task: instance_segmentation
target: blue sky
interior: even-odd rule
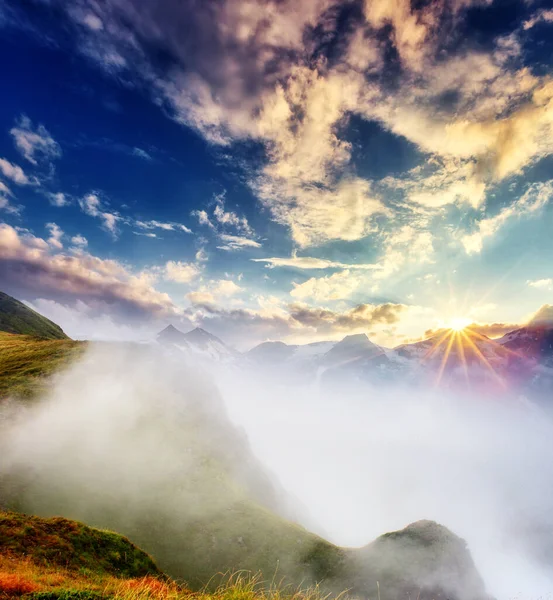
[[[553,211],[550,200],[553,193],[553,9],[536,0],[397,0],[214,1],[203,3],[169,0],[146,4],[137,0],[30,0],[24,3],[9,0],[0,5],[2,92],[0,116],[0,288],[27,301],[58,322],[74,337],[133,339],[147,337],[170,321],[184,329],[200,325],[242,348],[271,338],[303,343],[363,332],[388,347],[415,339],[460,317],[476,324],[494,337],[529,319],[540,307],[550,304],[553,285]]]

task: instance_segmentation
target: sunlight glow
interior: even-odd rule
[[[464,330],[467,326],[471,324],[471,320],[465,317],[457,317],[452,319],[448,324],[448,328],[456,331],[460,331]]]

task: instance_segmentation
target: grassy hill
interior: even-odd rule
[[[67,339],[43,339],[30,336],[5,333],[0,331],[0,399],[10,396],[25,398],[34,398],[48,385],[48,378],[59,371],[73,359],[80,355],[87,344],[80,342]]]
[[[127,539],[115,533],[90,528],[80,523],[62,518],[42,519],[25,515],[0,511],[0,598],[14,598],[23,597],[29,600],[322,600],[322,596],[316,589],[301,591],[266,585],[259,577],[238,573],[231,575],[219,575],[212,591],[193,592],[187,587],[172,580],[161,572],[150,557]]]
[[[32,336],[45,339],[69,339],[60,327],[45,317],[34,311],[21,302],[10,296],[0,291],[0,331],[16,334],[20,334]]]

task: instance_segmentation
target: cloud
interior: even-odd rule
[[[75,235],[71,239],[72,244],[77,247],[82,249],[88,246],[88,240],[83,236],[79,234]]]
[[[47,243],[52,247],[56,249],[61,250],[63,247],[62,239],[64,235],[64,233],[59,226],[55,223],[47,223],[45,227],[49,232],[50,236],[47,240]]]
[[[553,322],[553,306],[551,305],[545,304],[533,315],[529,323],[531,325],[551,325]]]
[[[112,75],[126,74],[148,87],[154,100],[178,122],[197,131],[208,143],[222,147],[274,220],[288,228],[295,246],[305,248],[335,241],[366,241],[382,249],[382,279],[417,261],[414,252],[402,258],[409,243],[392,241],[410,227],[423,261],[432,260],[436,224],[451,205],[468,205],[476,209],[484,209],[491,189],[506,178],[521,175],[525,169],[553,152],[553,86],[548,75],[528,67],[524,50],[527,34],[515,23],[509,31],[489,35],[487,45],[465,38],[467,9],[477,6],[484,12],[492,0],[434,0],[430,2],[367,0],[358,3],[359,12],[340,0],[249,0],[245,2],[194,3],[190,0],[167,0],[145,8],[138,0],[90,4],[79,0],[65,7],[77,30],[80,51]],[[418,151],[419,170],[390,174],[385,183],[363,175],[364,154],[351,132],[352,119],[370,122],[406,148]],[[200,223],[215,232],[258,241],[240,226],[241,216],[216,202],[215,211],[199,210],[193,213]],[[489,228],[495,229],[484,210],[478,216],[483,228],[463,242],[468,252],[478,252]],[[263,158],[243,167],[239,143],[259,148]],[[171,58],[171,69],[165,71],[150,50],[155,47]],[[527,21],[527,28],[549,20],[549,11],[540,11]],[[243,242],[221,244],[224,251],[247,247]],[[232,224],[244,230],[223,230]],[[422,223],[421,212],[429,217]]]
[[[47,197],[51,205],[57,207],[63,207],[72,203],[65,193],[58,192],[56,193],[47,193]]]
[[[531,18],[524,22],[523,27],[526,30],[533,28],[536,24],[544,22],[547,23],[553,23],[553,9],[541,9],[534,14]]]
[[[227,251],[234,251],[249,247],[258,248],[262,245],[255,240],[255,233],[249,224],[247,218],[239,215],[235,212],[225,209],[225,192],[214,196],[215,206],[210,214],[205,210],[195,210],[191,212],[191,215],[197,218],[200,225],[207,226],[221,241],[225,242],[224,245],[218,246],[219,249]]]
[[[357,290],[363,279],[357,274],[352,274],[348,269],[328,276],[317,278],[313,277],[301,284],[293,283],[294,287],[290,293],[292,297],[300,300],[311,299],[317,302],[322,302],[345,299]]]
[[[72,255],[59,252],[44,240],[28,234],[21,234],[9,225],[0,224],[0,278],[4,290],[24,299],[33,300],[37,298],[48,299],[66,305],[74,305],[79,302],[89,307],[91,314],[109,314],[122,320],[161,317],[176,313],[176,308],[167,294],[160,293],[151,286],[151,280],[141,274],[134,274],[126,267],[117,261],[99,258],[81,251]]]
[[[41,162],[50,163],[61,156],[61,149],[59,145],[44,126],[39,124],[35,129],[30,119],[26,116],[22,115],[10,131],[15,143],[16,147],[25,159],[36,166]]]
[[[18,185],[29,185],[37,183],[30,180],[24,172],[22,168],[6,160],[7,159],[0,158],[0,170],[4,176],[12,181]]]
[[[240,250],[246,248],[259,248],[262,246],[261,243],[246,237],[226,234],[221,234],[219,237],[222,242],[224,242],[224,246],[218,246],[218,248],[223,250],[230,251]]]
[[[229,279],[223,279],[219,280],[212,280],[198,288],[198,289],[188,293],[185,297],[194,305],[214,304],[217,300],[229,298],[243,291],[243,288],[239,286],[233,281]]]
[[[246,218],[238,216],[238,214],[232,211],[225,210],[224,203],[224,194],[216,196],[217,203],[213,211],[213,217],[223,228],[230,227],[234,229],[238,232],[247,235],[253,235],[253,232]]]
[[[478,253],[482,250],[484,242],[487,238],[493,237],[506,223],[512,220],[532,216],[539,212],[549,201],[553,194],[553,180],[543,183],[532,184],[520,198],[510,205],[501,209],[497,215],[480,220],[477,224],[477,230],[473,233],[465,235],[461,238],[461,242],[468,254]]]
[[[15,214],[19,214],[20,207],[14,206],[11,202],[12,197],[13,199],[13,194],[6,184],[0,181],[0,210],[3,210],[9,213]]]
[[[137,220],[133,223],[138,228],[146,230],[159,229],[166,231],[180,231],[191,234],[192,232],[188,227],[184,225],[179,223],[169,222],[160,222],[156,220],[145,221]]]
[[[200,275],[201,269],[196,264],[177,261],[168,261],[165,266],[164,271],[164,277],[166,280],[178,283],[190,283]]]
[[[142,149],[137,147],[135,147],[131,150],[133,155],[148,161],[152,161],[153,159],[151,155],[149,153]]]
[[[388,303],[380,305],[361,304],[345,312],[338,312],[321,308],[315,308],[302,304],[290,304],[290,313],[293,319],[304,325],[315,328],[316,331],[346,331],[350,332],[365,331],[377,325],[392,325],[399,322],[401,313],[407,310],[406,305]]]
[[[527,281],[527,285],[534,288],[543,289],[551,289],[553,285],[553,279],[549,278],[543,278],[545,279],[533,280],[529,280]]]
[[[266,263],[267,268],[288,267],[305,270],[334,269],[363,270],[376,270],[382,267],[378,266],[380,265],[363,263],[357,264],[344,263],[318,258],[304,256],[299,258],[295,253],[290,257],[278,257],[255,259],[249,259],[254,262]]]
[[[97,194],[93,193],[90,193],[79,200],[79,204],[84,213],[92,217],[99,218],[102,222],[103,228],[109,232],[115,240],[117,237],[119,232],[117,224],[124,219],[117,213],[112,213],[104,210],[102,202]]]

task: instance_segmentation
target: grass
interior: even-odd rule
[[[149,575],[158,575],[160,572],[151,558],[126,538],[113,532],[95,529],[78,522],[58,517],[46,519],[12,512],[0,512],[0,546],[3,555],[15,560],[25,559],[40,567],[62,567],[67,570],[82,573],[99,573],[123,577],[139,577]]]
[[[0,399],[10,396],[29,399],[37,396],[47,387],[47,379],[65,366],[84,351],[87,343],[64,339],[40,339],[31,336],[10,334],[0,331]]]
[[[0,516],[0,599],[25,598],[29,600],[297,600],[326,600],[317,587],[300,589],[284,585],[282,581],[265,581],[260,574],[256,575],[244,571],[217,575],[211,579],[210,584],[194,593],[185,583],[178,583],[160,572],[149,556],[123,537],[111,532],[92,529],[80,523],[60,518],[44,519],[13,513],[2,512]]]
[[[34,311],[21,302],[10,296],[0,291],[0,331],[16,334],[30,335],[44,339],[69,339],[60,327],[45,317]]]

